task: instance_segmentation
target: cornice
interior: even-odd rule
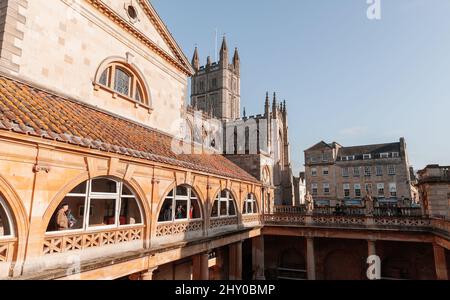
[[[147,16],[155,26],[166,42],[170,47],[177,59],[175,59],[168,53],[152,41],[144,34],[110,8],[100,0],[86,0],[86,1],[116,24],[132,35],[149,48],[183,73],[188,76],[192,76],[194,72],[187,60],[182,53],[181,49],[176,44],[173,38],[169,38],[168,33],[164,30],[162,22],[156,18],[149,4],[143,0],[137,0],[144,10]]]

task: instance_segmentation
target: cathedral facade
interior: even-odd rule
[[[279,103],[275,92],[272,99],[267,92],[264,103],[264,113],[253,116],[247,116],[245,110],[241,115],[241,105],[240,56],[236,47],[230,64],[229,58],[230,54],[225,36],[220,51],[220,58],[218,62],[212,62],[209,56],[205,65],[201,67],[198,47],[194,52],[192,63],[195,73],[191,78],[191,106],[194,111],[200,111],[208,116],[215,122],[221,121],[223,134],[222,151],[226,157],[244,169],[266,185],[274,188],[275,194],[273,199],[267,199],[265,207],[269,209],[274,205],[292,205],[296,203],[294,189],[294,179],[291,166],[288,127],[288,115],[285,101]]]

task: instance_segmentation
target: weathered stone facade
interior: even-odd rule
[[[411,205],[413,197],[412,190],[412,182],[410,176],[410,169],[404,138],[397,143],[351,147],[344,147],[336,143],[329,144],[322,142],[305,151],[307,189],[313,196],[317,204],[336,206],[337,202],[342,204],[346,202],[350,205],[361,205],[360,200],[367,194],[378,200],[378,204]]]
[[[430,165],[419,172],[419,180],[418,185],[421,201],[424,205],[424,210],[427,215],[438,218],[450,219],[450,167],[435,165]]]

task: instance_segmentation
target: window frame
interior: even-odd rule
[[[232,193],[227,189],[226,189],[219,191],[213,202],[213,207],[217,201],[218,205],[217,216],[212,216],[212,211],[211,209],[210,218],[213,219],[223,219],[227,218],[238,217],[238,210],[237,204],[234,198]],[[227,214],[222,216],[221,211],[221,204],[222,202],[226,202],[226,206]],[[230,215],[230,203],[234,203],[233,204],[235,208],[235,213],[234,215]],[[225,198],[221,197],[223,192],[226,192],[226,196]]]
[[[86,233],[112,229],[129,228],[139,226],[144,226],[145,224],[143,209],[140,199],[136,195],[132,188],[124,182],[107,177],[95,177],[97,178],[90,179],[77,185],[74,189],[80,185],[86,183],[86,191],[84,194],[80,193],[67,193],[64,197],[64,199],[68,197],[80,198],[84,198],[84,202],[83,223],[82,228],[71,230],[72,229],[57,231],[48,231],[44,234],[48,236],[66,234],[70,234],[88,232]],[[109,200],[114,198],[115,202],[115,206],[114,213],[115,223],[111,225],[95,226],[90,226],[90,212],[92,204],[92,200]],[[133,224],[120,225],[120,218],[122,198],[131,199],[135,199],[137,205],[139,209],[141,222]],[[116,193],[110,193],[92,192],[92,182],[101,179],[105,179],[116,183]],[[131,191],[132,195],[122,195],[124,184]],[[59,208],[59,205],[52,215],[52,219]],[[62,200],[61,204],[65,200]],[[49,224],[47,224],[48,229]]]
[[[5,240],[13,238],[16,236],[15,227],[14,225],[13,216],[9,208],[9,206],[5,199],[0,195],[0,205],[1,207],[5,212],[7,219],[8,225],[10,229],[10,234],[2,236],[0,236],[0,241],[3,240]]]
[[[150,107],[149,95],[142,78],[138,73],[133,67],[121,62],[110,62],[100,73],[95,83],[95,84],[104,89],[118,96],[134,102],[137,104],[147,107]],[[116,88],[116,79],[117,69],[118,69],[125,73],[130,77],[129,79],[128,94],[120,93]],[[106,71],[106,85],[100,81],[105,73]],[[141,100],[138,100],[136,96],[138,91],[140,91]]]
[[[202,221],[203,219],[203,213],[201,204],[198,195],[192,187],[184,185],[180,185],[174,187],[164,198],[162,205],[164,205],[164,201],[171,199],[172,201],[172,220],[168,221],[158,221],[160,216],[162,212],[163,206],[160,207],[157,220],[157,224],[183,223],[185,222]],[[180,219],[176,219],[176,204],[178,200],[183,201],[187,201],[187,207],[186,218]],[[192,200],[195,199],[199,207],[200,217],[198,218],[191,218],[189,212],[192,206]],[[177,195],[177,189],[181,187],[186,188],[187,190],[187,195]],[[172,196],[169,196],[171,192],[172,192]]]
[[[254,194],[253,193],[249,193],[244,201],[244,206],[243,215],[255,215],[259,214],[259,212],[256,198]],[[249,214],[247,209],[249,204],[250,204],[252,208],[251,210],[252,212],[250,213]]]

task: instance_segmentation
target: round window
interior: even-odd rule
[[[134,20],[136,20],[138,16],[137,13],[137,11],[135,7],[131,5],[129,5],[127,9],[127,12],[130,18]]]

